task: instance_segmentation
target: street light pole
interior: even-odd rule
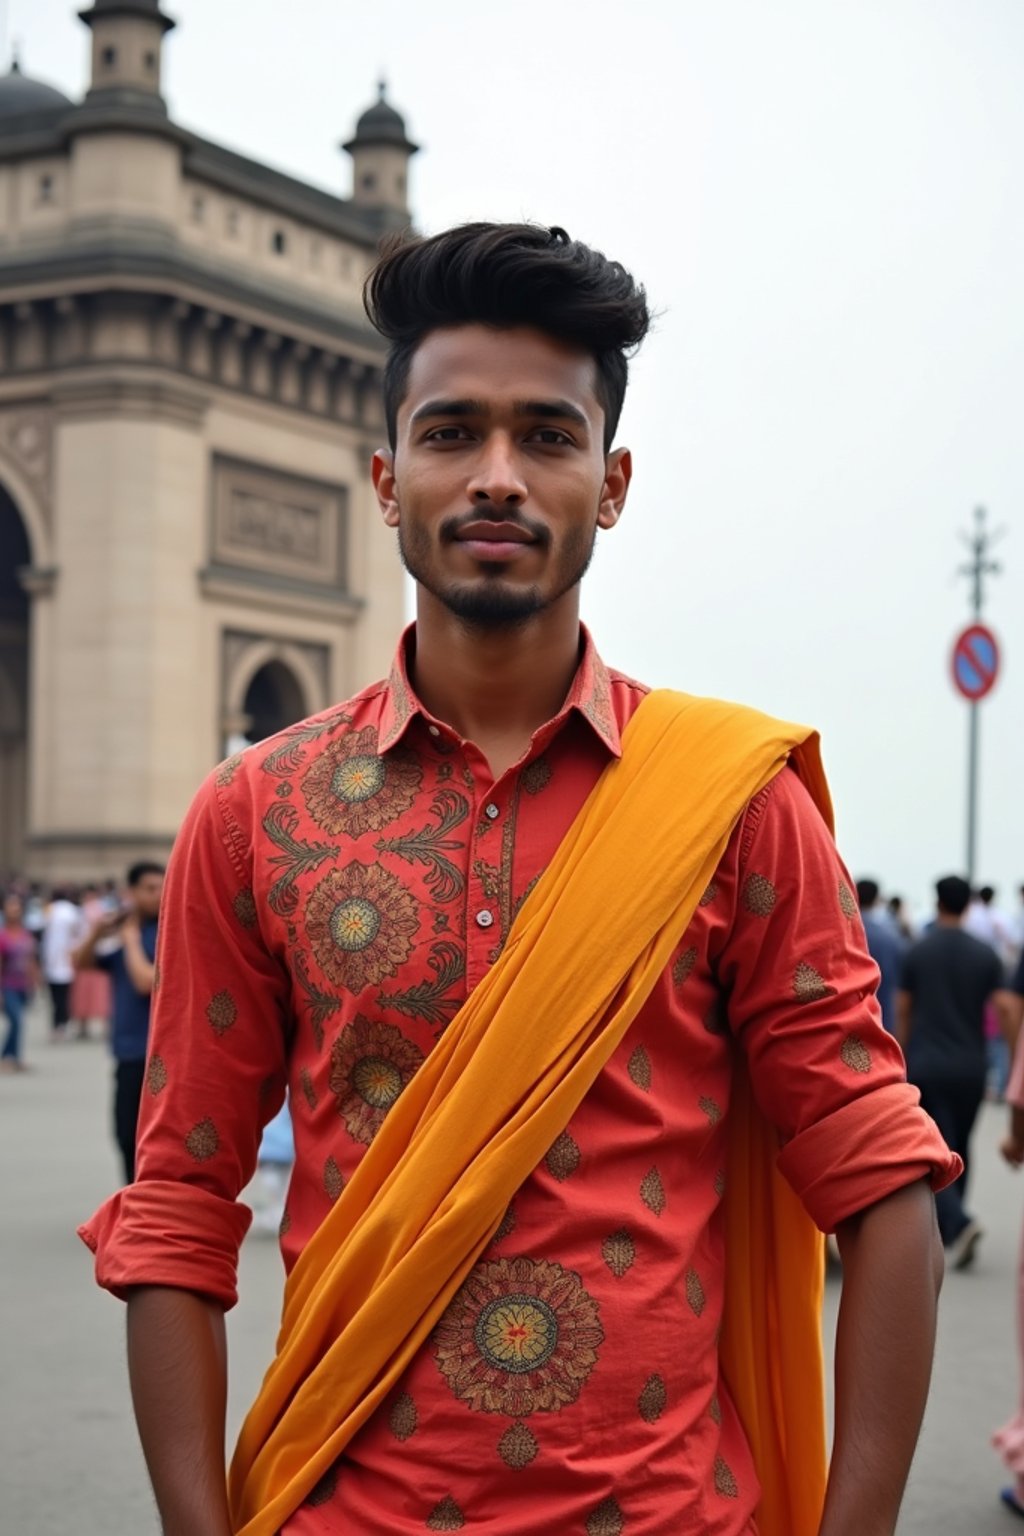
[[[970,606],[973,623],[981,623],[983,615],[985,592],[984,585],[985,577],[1001,574],[1001,565],[990,558],[991,545],[1002,535],[1002,528],[991,535],[988,530],[986,508],[978,506],[974,514],[975,525],[972,534],[960,534],[971,553],[971,561],[959,568],[958,574],[968,576],[971,582]],[[980,722],[979,717],[979,700],[969,700],[966,856],[967,878],[973,888],[976,872],[977,840],[977,802]]]

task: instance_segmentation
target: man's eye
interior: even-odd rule
[[[538,442],[544,445],[558,445],[569,444],[571,440],[566,433],[554,428],[541,428],[531,434],[530,441]]]
[[[426,435],[426,441],[435,441],[452,442],[465,439],[469,435],[464,427],[451,426],[434,429]]]

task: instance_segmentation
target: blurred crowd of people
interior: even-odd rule
[[[37,993],[45,992],[49,1005],[49,1035],[54,1044],[72,1038],[87,1040],[93,1024],[109,1042],[115,1065],[113,1108],[114,1136],[120,1152],[126,1183],[134,1180],[136,1127],[144,1079],[151,997],[155,982],[156,936],[164,873],[164,865],[144,860],[129,868],[123,887],[111,880],[78,888],[64,883],[46,892],[38,885],[10,879],[4,889],[0,927],[0,991],[6,1023],[0,1058],[0,1071],[9,1076],[29,1071],[24,1055],[24,1020],[27,1007]]]

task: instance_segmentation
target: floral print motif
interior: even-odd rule
[[[146,1073],[146,1086],[150,1094],[155,1097],[159,1095],[167,1085],[168,1079],[166,1064],[160,1055],[155,1054],[150,1057]]]
[[[191,1157],[197,1162],[204,1162],[214,1157],[219,1147],[219,1136],[213,1121],[208,1117],[195,1125],[185,1138],[185,1147]]]
[[[665,1209],[666,1199],[664,1188],[660,1172],[653,1166],[644,1177],[640,1186],[640,1192],[643,1202],[656,1216],[660,1216]]]
[[[385,757],[377,754],[377,731],[369,727],[337,737],[312,759],[301,780],[301,789],[309,814],[316,824],[331,836],[357,837],[369,831],[379,831],[407,811],[416,801],[424,771],[411,757],[399,750]]]
[[[518,1419],[533,1413],[557,1412],[577,1399],[595,1364],[604,1337],[596,1303],[583,1287],[578,1274],[550,1261],[519,1258],[479,1263],[455,1297],[434,1332],[437,1365],[455,1396],[476,1411],[505,1414]]]
[[[433,1509],[426,1521],[426,1528],[432,1532],[450,1532],[460,1530],[465,1526],[465,1518],[460,1508],[454,1499],[449,1495],[440,1501]]]
[[[638,1410],[641,1417],[646,1423],[654,1423],[661,1417],[667,1405],[667,1391],[663,1378],[657,1374],[653,1374],[647,1379],[638,1401]]]
[[[516,1423],[505,1431],[498,1443],[498,1452],[504,1462],[513,1470],[521,1470],[531,1463],[538,1456],[539,1448],[536,1438],[526,1426],[520,1423]]]
[[[835,989],[827,984],[819,972],[809,963],[802,961],[798,965],[794,974],[793,989],[797,1002],[808,1003],[822,1000],[835,994]]]
[[[238,1014],[237,1007],[229,991],[223,989],[213,997],[205,1010],[207,1019],[216,1034],[221,1037],[235,1024]]]
[[[841,1060],[851,1070],[861,1075],[870,1072],[872,1063],[870,1051],[859,1036],[850,1033],[843,1041],[840,1052]]]
[[[620,1279],[627,1273],[636,1260],[636,1249],[634,1241],[627,1230],[621,1228],[603,1241],[601,1251],[605,1263],[614,1276]]]
[[[359,1015],[339,1033],[331,1052],[330,1087],[338,1102],[338,1110],[350,1135],[359,1143],[368,1145],[376,1134],[390,1109],[423,1061],[423,1053],[394,1026]]]
[[[586,1523],[587,1536],[622,1536],[626,1529],[626,1522],[620,1506],[614,1498],[608,1496],[589,1516]]]
[[[418,1426],[418,1412],[413,1398],[404,1391],[393,1402],[388,1415],[388,1423],[391,1433],[401,1442],[408,1440],[415,1433]]]
[[[320,968],[332,982],[355,994],[393,975],[408,958],[419,923],[418,903],[407,888],[380,866],[354,863],[328,873],[315,887],[305,909],[306,930]]]

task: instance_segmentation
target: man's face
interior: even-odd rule
[[[604,453],[604,412],[595,392],[596,364],[589,354],[529,328],[497,330],[478,324],[430,332],[413,355],[406,394],[398,412],[396,452],[374,456],[374,481],[386,523],[398,530],[402,559],[417,582],[452,613],[482,628],[518,625],[575,590],[590,561],[597,528],[611,528],[620,515],[631,473],[628,452]]]
[[[146,873],[131,890],[130,895],[138,917],[144,921],[154,919],[158,916],[164,881],[163,875],[155,873]]]

